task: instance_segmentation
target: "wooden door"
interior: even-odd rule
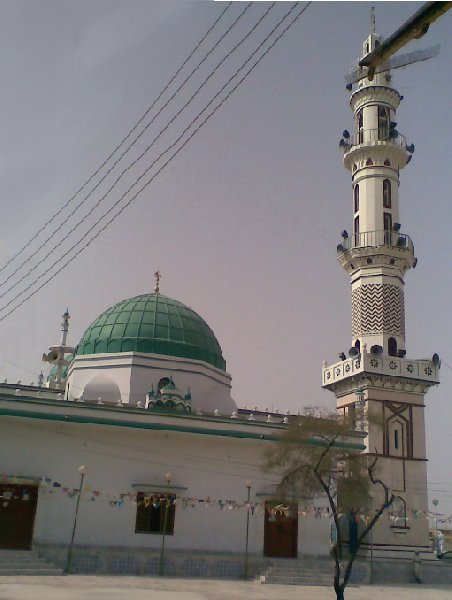
[[[269,557],[292,558],[297,558],[298,526],[298,508],[297,504],[288,503],[280,504],[273,502],[265,502],[265,509],[264,540],[264,555]]]
[[[33,528],[37,502],[37,492],[38,488],[34,486],[0,484],[0,548],[7,549],[30,549],[32,544]]]

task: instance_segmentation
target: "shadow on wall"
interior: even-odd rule
[[[111,404],[111,403],[116,404],[121,400],[121,394],[118,385],[110,378],[104,375],[95,375],[92,379],[84,388],[81,398],[85,403],[99,403],[99,402]]]

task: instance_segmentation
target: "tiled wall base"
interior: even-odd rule
[[[147,551],[140,548],[114,547],[75,546],[71,563],[71,572],[79,574],[109,574],[155,576],[159,575],[160,553],[155,551]],[[164,575],[176,577],[217,578],[239,578],[244,576],[244,554],[190,551],[165,551]],[[413,561],[375,559],[372,564],[372,578],[370,560],[358,559],[354,564],[350,583],[365,585],[369,584],[398,583],[402,584],[415,582]],[[421,562],[421,582],[427,584],[452,584],[452,560],[437,560],[432,554],[432,560]],[[67,557],[67,546],[36,544],[35,548],[44,556],[61,568],[65,568]],[[272,561],[262,556],[250,555],[248,563],[248,576],[258,576],[266,570]],[[330,557],[324,557],[325,561],[331,562]],[[303,557],[298,559],[302,563]]]
[[[104,574],[143,575],[154,576],[159,575],[160,553],[155,551],[147,551],[140,548],[76,546],[73,551],[71,563],[71,572],[79,574]],[[207,578],[239,578],[244,576],[244,555],[231,553],[218,553],[186,551],[166,551],[164,561],[164,576]],[[54,545],[35,544],[35,548],[44,556],[53,562],[59,567],[65,568],[67,557],[67,547]],[[269,561],[261,557],[249,556],[249,576],[258,575]]]
[[[397,584],[416,583],[413,562],[408,560],[388,560],[379,559],[373,561],[371,578],[371,566],[369,560],[360,560],[355,562],[353,568],[350,583],[359,584],[368,584],[372,583],[376,584],[393,583]],[[439,560],[434,558],[430,561],[422,561],[420,568],[420,579],[423,584],[452,584],[452,560]]]

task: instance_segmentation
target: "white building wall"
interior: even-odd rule
[[[216,408],[222,414],[229,416],[238,408],[231,396],[231,375],[202,361],[131,352],[127,353],[96,355],[85,355],[76,357],[70,368],[68,378],[69,400],[83,396],[83,391],[93,378],[101,374],[119,387],[123,403],[135,406],[140,401],[144,402],[147,393],[153,385],[155,392],[161,378],[172,376],[175,384],[183,396],[190,389],[192,400],[192,412],[213,413]],[[107,390],[102,401],[109,402]]]
[[[79,487],[80,477],[78,467],[86,464],[85,492],[80,503],[75,543],[97,546],[118,546],[160,549],[162,535],[135,533],[136,505],[127,498],[121,507],[111,507],[109,502],[121,494],[134,493],[133,483],[160,484],[165,491],[165,473],[172,472],[172,485],[188,488],[179,494],[185,497],[246,501],[246,480],[252,480],[251,500],[262,502],[256,495],[278,480],[261,471],[263,448],[273,442],[182,433],[131,429],[119,427],[54,422],[8,417],[1,421],[2,457],[2,471],[11,475],[43,477],[72,489]],[[166,536],[166,549],[171,550],[190,550],[244,552],[246,510],[210,507],[194,502],[195,508],[176,505],[174,536]],[[34,532],[34,543],[69,544],[74,520],[76,495],[71,498],[59,488],[40,488]],[[330,519],[299,518],[299,551],[303,553],[328,554]],[[250,518],[249,551],[262,555],[264,536],[264,509],[257,508]],[[95,501],[90,501],[94,490],[102,493]],[[43,493],[45,489],[56,490],[54,494]],[[317,506],[326,502],[316,501]]]

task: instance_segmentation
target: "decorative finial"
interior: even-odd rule
[[[68,307],[67,307],[65,312],[62,316],[62,331],[68,331],[70,315],[69,312]]]
[[[159,270],[157,270],[154,274],[155,282],[155,286],[154,291],[157,295],[159,292],[159,283],[161,278],[161,274]]]
[[[375,33],[376,31],[375,11],[375,7],[373,5],[371,8],[371,33]]]

